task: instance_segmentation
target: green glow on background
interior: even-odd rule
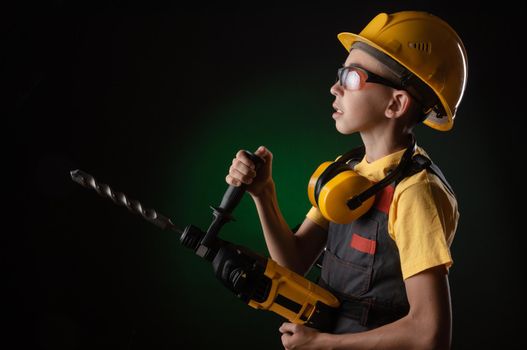
[[[281,211],[292,228],[301,222],[310,207],[307,196],[307,184],[312,173],[321,162],[335,157],[338,153],[359,144],[358,136],[344,137],[335,131],[328,84],[319,83],[324,86],[323,95],[318,94],[317,88],[310,91],[308,87],[298,88],[304,83],[292,76],[270,78],[247,87],[238,95],[226,99],[218,105],[208,106],[196,117],[196,133],[188,137],[192,144],[186,151],[177,150],[181,158],[170,172],[170,198],[185,198],[185,203],[171,201],[168,205],[171,211],[178,214],[178,222],[188,219],[205,230],[210,222],[211,212],[207,205],[218,205],[227,187],[225,178],[232,160],[239,149],[254,151],[260,145],[264,145],[273,152],[273,177],[275,181]],[[261,253],[266,253],[258,218],[252,199],[247,193],[235,212],[236,221],[226,225],[221,233],[223,238],[251,247]]]

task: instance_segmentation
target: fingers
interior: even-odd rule
[[[267,150],[264,146],[260,146],[255,152],[255,155],[257,155],[261,157],[262,158],[264,158]]]
[[[229,185],[238,186],[244,184],[248,185],[252,183],[257,174],[255,168],[256,168],[254,163],[244,151],[245,150],[239,150],[236,154],[229,169],[229,172],[225,179]],[[272,158],[271,152],[263,146],[261,146],[256,150],[255,154],[264,160],[270,166]]]
[[[279,329],[280,332],[283,333],[295,333],[298,329],[298,325],[293,323],[285,322],[284,322]]]
[[[282,334],[281,339],[282,345],[283,345],[285,350],[287,350],[291,349],[291,338],[292,336],[288,334]]]
[[[231,165],[231,168],[229,169],[229,173],[226,177],[226,181],[230,184],[235,186],[239,186],[242,184],[246,184],[248,185],[252,183],[255,175],[252,176],[248,175],[244,175],[237,170],[238,169],[233,169]]]
[[[234,158],[230,169],[234,169],[242,175],[255,177],[254,176],[256,173],[254,164],[249,159],[250,164],[248,164],[244,161],[238,158]]]
[[[242,149],[236,153],[236,158],[233,159],[232,164],[229,169],[229,173],[226,177],[226,182],[231,185],[238,187],[242,184],[248,184],[252,183],[255,176],[256,176],[255,165],[243,151]]]
[[[239,150],[236,155],[236,157],[233,161],[233,165],[235,160],[244,165],[248,168],[253,169],[255,169],[255,165],[245,153],[244,150]]]
[[[238,187],[242,184],[238,179],[234,178],[229,174],[228,174],[225,179],[228,184],[233,186]]]
[[[231,167],[229,169],[229,175],[241,182],[241,183],[250,184],[253,180],[256,175],[256,171],[248,166],[237,158],[235,158],[232,163]]]
[[[292,348],[292,337],[295,332],[297,327],[296,328],[297,325],[292,323],[284,322],[279,329],[279,330],[282,334],[281,339],[282,344],[286,350]]]
[[[270,162],[268,161],[272,160],[272,154],[265,146],[261,146],[255,151],[255,155],[259,156],[261,158],[266,162]]]

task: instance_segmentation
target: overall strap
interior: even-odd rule
[[[427,169],[438,177],[452,195],[455,196],[453,189],[446,179],[446,178],[437,165],[428,158],[422,155],[416,155],[412,157],[412,162],[410,166],[406,170],[402,176],[395,181],[395,186],[402,180],[407,177],[411,176],[423,170],[423,169]]]
[[[432,163],[429,168],[435,175],[439,177],[439,178],[454,197],[455,197],[455,193],[454,193],[453,189],[446,179],[446,178],[439,168],[435,163]]]

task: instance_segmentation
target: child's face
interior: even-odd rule
[[[359,90],[352,91],[343,87],[337,82],[330,88],[331,94],[335,95],[333,119],[335,120],[337,130],[343,134],[351,134],[355,132],[366,132],[388,121],[385,115],[385,111],[393,89],[383,85],[372,83],[367,83]],[[343,66],[356,65],[383,77],[388,77],[380,62],[362,50],[356,49],[352,49]]]

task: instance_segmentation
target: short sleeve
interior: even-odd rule
[[[453,263],[450,252],[450,247],[457,225],[459,214],[457,210],[457,203],[454,196],[447,192],[441,184],[429,181],[416,183],[405,189],[395,199],[390,213],[393,217],[393,235],[399,251],[403,278],[405,279],[429,268],[440,265],[445,265],[448,269]]]

